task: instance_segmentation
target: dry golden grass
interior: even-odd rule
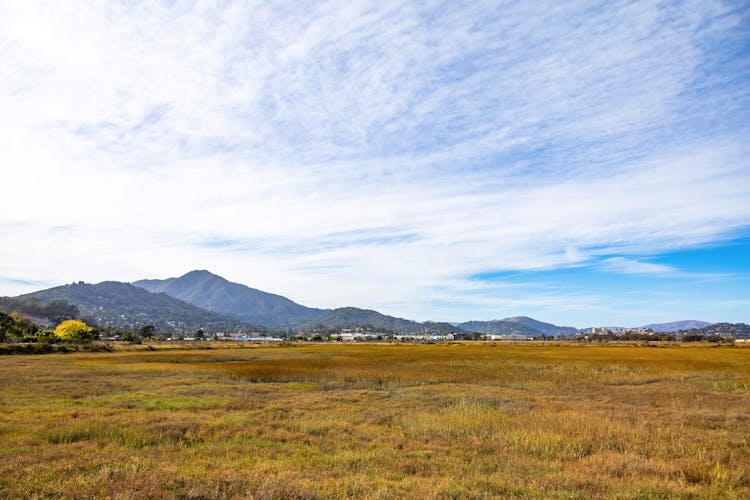
[[[0,357],[0,497],[21,498],[233,498],[392,497],[670,498],[674,497],[743,498],[750,497],[750,348],[691,346],[674,347],[476,344],[441,345],[328,344],[284,346],[246,346],[234,349],[137,351],[36,356]]]

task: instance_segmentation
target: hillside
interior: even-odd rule
[[[328,310],[305,307],[282,296],[251,288],[241,284],[231,282],[206,270],[195,270],[177,278],[144,280],[136,281],[134,285],[152,292],[162,292],[170,296],[207,310],[233,317],[242,321],[275,329],[294,327],[314,320],[324,315]]]
[[[42,302],[41,300],[34,298],[23,300],[11,297],[0,297],[0,311],[7,313],[20,313],[28,317],[38,324],[56,324],[66,319],[76,318],[80,312],[78,308],[74,305],[69,303],[65,300],[54,300],[50,302]]]
[[[692,334],[708,336],[716,336],[742,338],[750,338],[750,325],[743,323],[715,323],[699,329],[691,330],[690,333]]]
[[[308,323],[303,325],[303,329],[314,329],[318,327],[333,328],[344,328],[352,326],[371,326],[377,329],[399,333],[422,332],[422,324],[417,322],[385,315],[373,310],[369,310],[349,307],[335,309]]]
[[[527,327],[548,336],[556,336],[573,334],[577,332],[577,329],[573,327],[563,326],[559,326],[549,323],[542,322],[525,316],[518,316],[516,317],[505,318],[501,321],[504,321],[519,324]]]
[[[681,331],[704,328],[712,324],[711,323],[695,320],[683,320],[664,323],[654,323],[643,326],[642,328],[649,329],[657,333]]]
[[[20,300],[37,299],[44,303],[48,303],[58,300],[64,300],[76,306],[80,312],[79,316],[98,325],[111,325],[121,327],[142,326],[148,324],[154,325],[158,332],[178,332],[191,333],[200,328],[208,333],[241,329],[252,329],[252,327],[232,318],[202,309],[162,293],[153,293],[141,288],[125,283],[110,281],[97,284],[78,283],[61,286],[39,291],[17,297]]]

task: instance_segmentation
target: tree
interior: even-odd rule
[[[47,343],[55,342],[59,340],[54,331],[52,330],[42,330],[36,332],[35,336],[38,342]]]
[[[140,329],[140,336],[144,338],[152,338],[155,334],[156,329],[154,325],[149,324],[144,326]]]
[[[83,321],[70,319],[62,322],[54,329],[55,336],[63,340],[78,342],[92,340],[97,337],[93,328],[89,326]]]
[[[64,300],[54,300],[48,303],[43,303],[40,299],[36,298],[20,299],[8,297],[0,297],[0,310],[8,312],[17,312],[22,314],[45,318],[49,319],[56,324],[68,319],[73,319],[78,316],[79,310],[75,305],[71,304]]]
[[[196,332],[195,334],[195,338],[199,340],[202,340],[204,337],[204,332],[203,330],[199,328]]]
[[[25,336],[31,336],[35,334],[37,330],[36,326],[30,319],[23,315],[19,313],[13,312],[11,316],[15,322],[21,334]]]
[[[13,317],[0,311],[0,342],[8,341],[11,337],[15,337],[20,334],[20,330]]]
[[[125,332],[123,339],[124,341],[135,344],[140,344],[141,342],[141,337],[132,331],[128,330],[130,331]]]

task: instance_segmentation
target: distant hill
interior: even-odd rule
[[[695,320],[683,320],[664,323],[656,323],[643,326],[642,328],[650,329],[655,332],[659,333],[666,332],[672,332],[704,328],[708,326],[712,323]]]
[[[488,335],[520,335],[529,337],[541,335],[543,333],[520,323],[502,320],[492,320],[490,321],[470,321],[458,324],[461,329],[470,332],[475,332]]]
[[[332,310],[310,322],[302,326],[303,329],[313,329],[317,327],[334,328],[343,328],[355,326],[371,326],[378,329],[399,333],[422,332],[422,324],[417,322],[385,315],[373,310],[369,310],[350,307],[345,307]]]
[[[572,327],[559,326],[552,324],[543,322],[524,316],[506,318],[501,320],[481,321],[469,321],[458,325],[461,329],[484,334],[499,335],[519,335],[533,337],[544,335],[549,336],[556,336],[565,335],[578,332],[576,328]]]
[[[136,281],[134,285],[152,292],[161,292],[201,308],[233,317],[242,321],[275,329],[289,328],[310,322],[325,315],[329,310],[310,308],[296,303],[282,296],[251,288],[241,284],[231,282],[206,270],[195,270],[177,278],[144,280]]]
[[[557,336],[577,333],[577,328],[566,326],[558,326],[553,324],[542,322],[526,316],[520,316],[516,317],[504,318],[503,321],[515,323],[522,325],[548,336]]]
[[[689,333],[693,334],[709,336],[717,336],[741,338],[750,338],[750,325],[743,323],[714,323],[699,329],[693,330]]]
[[[130,284],[112,281],[95,284],[88,284],[81,282],[47,289],[16,297],[23,302],[33,298],[45,303],[63,300],[76,306],[80,312],[79,316],[100,325],[111,325],[121,327],[129,327],[153,324],[158,332],[191,333],[200,328],[209,333],[221,331],[250,330],[255,328],[236,319],[200,308],[162,293],[153,293]]]
[[[422,332],[426,334],[439,334],[452,333],[467,334],[471,332],[469,332],[462,329],[456,324],[451,323],[447,322],[437,322],[427,321],[422,324]]]
[[[316,319],[300,327],[304,330],[312,330],[322,328],[371,327],[376,330],[401,334],[407,333],[428,334],[463,333],[461,329],[449,323],[428,321],[423,323],[396,317],[385,315],[376,311],[351,307],[335,309]]]

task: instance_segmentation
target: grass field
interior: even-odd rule
[[[679,497],[750,498],[750,348],[694,346],[647,347],[643,346],[513,345],[474,343],[445,345],[310,344],[287,346],[244,346],[232,349],[135,351],[0,357],[0,498],[108,497],[112,498],[505,497],[571,498],[582,497],[665,498]]]

